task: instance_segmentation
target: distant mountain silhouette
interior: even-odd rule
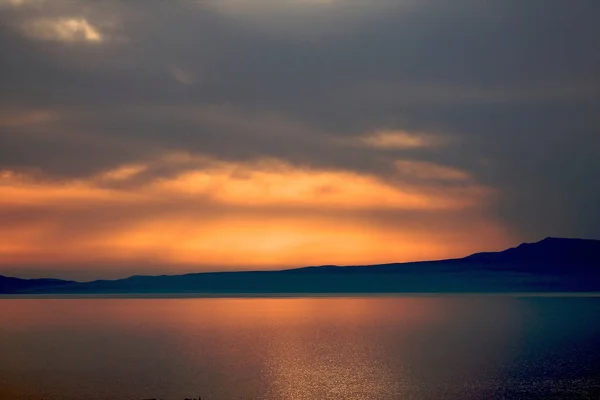
[[[137,276],[116,280],[102,280],[82,283],[57,280],[24,280],[13,278],[0,277],[0,293],[41,294],[142,294],[190,293],[213,295],[240,294],[363,293],[412,293],[524,292],[600,292],[600,240],[547,238],[539,242],[523,244],[500,252],[478,253],[459,259],[364,266],[317,266],[278,271],[227,272],[204,273],[166,276]]]
[[[0,293],[8,294],[9,293],[20,293],[59,287],[65,285],[77,283],[73,281],[54,279],[23,279],[11,277],[7,277],[0,275]]]
[[[572,266],[576,265],[580,266],[593,264],[598,265],[600,262],[600,240],[568,239],[549,237],[537,243],[525,243],[518,246],[501,252],[491,253],[479,253],[466,257],[466,259],[485,262],[500,263],[529,264],[563,266]]]

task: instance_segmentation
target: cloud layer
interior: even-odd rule
[[[10,55],[0,60],[0,162],[2,199],[0,203],[0,272],[52,271],[84,276],[113,275],[126,264],[131,271],[275,267],[320,263],[362,263],[445,257],[548,236],[600,237],[600,113],[600,28],[595,20],[600,8],[595,0],[412,1],[301,0],[248,2],[239,0],[175,1],[1,0],[0,5],[0,53]]]

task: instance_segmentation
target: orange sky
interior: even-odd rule
[[[468,174],[433,164],[398,162],[396,166],[420,179],[431,178],[443,181],[463,181],[460,186],[397,182],[355,172],[301,168],[277,159],[264,159],[255,162],[237,163],[179,153],[174,153],[144,163],[122,166],[84,179],[48,180],[35,175],[6,171],[0,174],[0,210],[7,222],[0,227],[0,273],[17,271],[23,276],[58,275],[77,278],[116,277],[139,273],[173,273],[210,270],[269,269],[321,264],[364,264],[433,259],[460,256],[476,251],[501,248],[510,242],[505,231],[482,213],[482,206],[494,196],[493,191],[472,183]],[[158,166],[173,165],[195,161],[198,167],[160,178],[143,178],[144,172]]]
[[[0,275],[89,279],[207,271],[277,269],[327,264],[356,265],[462,257],[479,251],[496,251],[549,236],[600,238],[598,173],[600,169],[598,119],[600,84],[596,41],[598,5],[555,4],[554,8],[517,1],[499,7],[492,2],[285,0],[128,1],[0,0],[0,55],[0,87]],[[526,15],[554,12],[555,16],[538,20],[534,31]]]

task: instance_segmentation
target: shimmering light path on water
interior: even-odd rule
[[[80,400],[161,398],[173,400],[200,396],[206,400],[253,399],[279,400],[290,399],[406,399],[561,398],[585,399],[600,393],[600,342],[600,298],[474,297],[468,297],[181,299],[0,299],[0,399]]]

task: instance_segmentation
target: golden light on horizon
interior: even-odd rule
[[[46,180],[21,173],[5,172],[0,175],[0,187],[4,196],[0,201],[0,211],[11,214],[12,222],[0,228],[0,266],[39,266],[47,263],[68,265],[91,263],[105,266],[103,272],[113,276],[121,263],[136,264],[142,271],[145,265],[162,265],[165,272],[235,269],[267,269],[326,264],[353,265],[442,258],[460,255],[479,248],[479,244],[504,242],[506,236],[502,229],[478,213],[478,205],[489,193],[483,188],[473,185],[439,188],[389,182],[373,176],[353,172],[302,168],[276,160],[262,160],[250,163],[235,163],[203,158],[202,165],[160,178],[144,179],[142,175],[156,166],[152,163],[125,165],[90,177],[59,181]],[[469,231],[455,232],[451,223],[440,224],[440,220],[456,212],[469,216]],[[459,172],[429,165],[423,171],[444,179],[457,180]],[[427,222],[394,222],[395,215],[410,215],[414,213],[422,214]],[[154,163],[184,163],[191,160],[175,154]]]

